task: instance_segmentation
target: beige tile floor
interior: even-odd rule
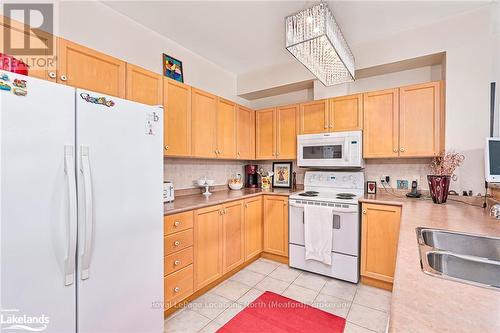
[[[344,333],[362,333],[385,332],[392,293],[360,284],[357,285],[294,269],[282,264],[261,258],[211,290],[190,303],[184,308],[174,313],[165,320],[165,332],[169,333],[178,332],[215,332],[265,291],[268,290],[310,305],[339,316],[346,318],[347,322]]]

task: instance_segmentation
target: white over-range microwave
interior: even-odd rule
[[[301,167],[343,168],[362,168],[364,164],[362,156],[362,131],[348,131],[344,132],[338,132],[315,134],[298,135],[297,140],[297,164]]]

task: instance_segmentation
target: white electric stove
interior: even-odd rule
[[[359,251],[360,229],[358,200],[364,193],[364,173],[360,171],[309,171],[305,173],[304,186],[304,191],[290,196],[289,201],[289,258],[290,266],[304,270],[344,280],[356,283],[359,281]],[[327,265],[318,261],[310,260],[305,260],[304,223],[304,205],[316,205],[328,207],[332,207],[333,215],[332,265]]]

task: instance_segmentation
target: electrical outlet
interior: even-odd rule
[[[408,189],[408,180],[399,180],[398,178],[397,183],[397,189]]]

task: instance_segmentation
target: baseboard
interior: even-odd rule
[[[279,262],[284,264],[289,265],[289,258],[287,257],[282,256],[264,252],[262,252],[260,256],[263,258]]]
[[[364,276],[361,276],[361,283],[367,285],[375,287],[380,289],[384,289],[390,291],[392,291],[393,287],[393,283],[380,280],[379,280]]]

